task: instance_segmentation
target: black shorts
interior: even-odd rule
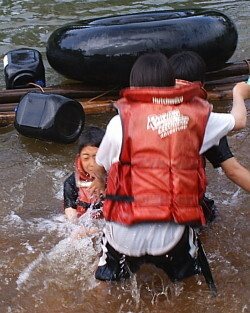
[[[149,263],[154,264],[155,266],[164,270],[172,282],[179,281],[190,276],[201,273],[201,269],[196,254],[193,258],[189,253],[190,249],[189,238],[189,227],[186,227],[183,235],[178,244],[166,254],[156,256],[150,255],[146,255],[138,257],[133,257],[122,254],[118,252],[109,244],[104,235],[102,242],[102,249],[103,249],[99,264],[95,274],[96,279],[104,281],[118,281],[128,279],[132,274],[136,273],[142,264]],[[196,236],[195,234],[193,239],[195,245],[197,248]]]

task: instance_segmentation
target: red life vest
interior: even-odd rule
[[[77,157],[75,164],[75,175],[76,185],[78,189],[78,197],[76,202],[77,206],[77,216],[79,217],[85,213],[86,213],[87,210],[94,202],[93,209],[99,209],[94,213],[92,215],[93,218],[97,218],[102,217],[102,201],[99,200],[101,199],[93,198],[88,188],[93,180],[94,180],[94,178],[87,174],[82,167],[80,157]]]
[[[183,81],[179,81],[174,88],[129,88],[122,91],[123,98],[118,101],[117,105],[122,122],[123,132],[122,148],[119,162],[111,165],[108,177],[106,199],[104,203],[103,214],[106,219],[128,225],[139,222],[154,221],[173,221],[186,224],[206,224],[202,208],[199,203],[205,192],[207,182],[204,169],[204,158],[198,154],[202,144],[205,130],[211,107],[208,103],[196,96],[200,94],[200,85]]]

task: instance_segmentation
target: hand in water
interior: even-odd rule
[[[65,213],[67,220],[68,220],[73,223],[76,223],[77,221],[77,210],[73,208],[70,207],[65,209]]]
[[[100,230],[96,227],[92,227],[89,229],[84,226],[82,226],[81,229],[76,232],[72,235],[72,239],[80,239],[86,237],[86,236],[90,236],[98,232]]]

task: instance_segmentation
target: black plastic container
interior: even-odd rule
[[[10,51],[4,56],[4,71],[5,75],[6,89],[17,89],[21,88],[34,87],[27,83],[34,83],[40,85],[41,87],[45,87],[45,71],[42,59],[40,52],[34,49],[26,48],[22,48]]]
[[[85,114],[82,105],[78,102],[60,95],[32,92],[28,92],[19,102],[16,112],[14,124],[17,131],[21,134],[28,137],[36,138],[41,140],[52,141],[63,143],[70,143],[75,141],[79,136],[84,128],[85,118]]]

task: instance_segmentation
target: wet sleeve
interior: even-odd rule
[[[220,164],[228,159],[233,157],[233,155],[228,145],[227,137],[225,136],[220,140],[219,145],[220,146],[214,146],[212,147],[204,153],[204,155],[208,161],[212,164],[214,168],[216,168],[220,167]]]
[[[73,173],[65,180],[64,185],[64,191],[63,189],[64,195],[64,209],[69,207],[76,208],[76,201],[78,197],[78,189],[76,185],[75,176],[75,174]]]

